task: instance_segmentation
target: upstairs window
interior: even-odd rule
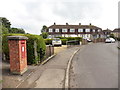
[[[70,32],[75,32],[75,29],[70,29]]]
[[[62,29],[62,32],[67,32],[67,29]]]
[[[50,27],[49,32],[53,32],[53,28],[52,30]]]
[[[86,29],[85,32],[90,32],[90,29]]]
[[[55,29],[55,32],[59,32],[59,29]]]
[[[83,29],[78,29],[78,32],[83,32]]]
[[[98,32],[102,31],[100,30],[99,28]]]
[[[93,31],[94,32],[95,32],[94,28]]]

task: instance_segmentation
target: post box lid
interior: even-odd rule
[[[7,36],[8,40],[24,40],[28,39],[28,37],[22,36],[8,36],[8,38]]]

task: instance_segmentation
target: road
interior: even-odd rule
[[[91,43],[93,44],[86,45],[74,56],[71,67],[70,72],[70,80],[69,87],[72,88],[117,88],[118,86],[118,52],[117,43],[99,43],[95,44]]]

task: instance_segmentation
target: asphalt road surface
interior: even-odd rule
[[[118,52],[117,43],[101,43],[93,44],[94,43],[87,45],[82,48],[74,57],[72,63],[70,71],[70,82],[69,87],[72,88],[118,88]]]

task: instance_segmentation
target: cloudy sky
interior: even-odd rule
[[[109,29],[113,30],[113,29],[118,27],[118,1],[120,0],[0,0],[0,17],[6,17],[11,22],[12,26],[12,27],[23,28],[26,32],[34,34],[40,34],[40,31],[43,25],[51,26],[55,21],[57,25],[58,24],[65,24],[66,22],[70,24],[78,24],[80,23],[84,25],[89,25],[87,24],[91,23],[96,26],[100,27],[103,29],[109,28]]]

